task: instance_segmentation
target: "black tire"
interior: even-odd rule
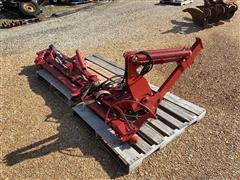
[[[22,15],[26,17],[32,18],[33,17],[37,17],[41,12],[41,10],[39,4],[37,4],[37,3],[33,1],[28,1],[30,2],[20,2],[19,5],[19,10]]]

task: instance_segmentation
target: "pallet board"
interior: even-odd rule
[[[113,130],[98,116],[89,108],[83,104],[75,105],[72,108],[75,114],[79,116],[79,119],[88,125],[95,133],[118,160],[122,165],[123,163],[125,169],[129,172],[140,166],[145,158],[146,158],[157,150],[162,148],[172,141],[174,139],[184,132],[184,130],[192,124],[199,121],[204,117],[206,110],[194,104],[176,96],[169,92],[165,96],[163,101],[161,102],[157,111],[157,115],[158,119],[149,119],[149,121],[143,125],[137,134],[139,138],[136,144],[121,143],[119,139],[115,135]],[[102,72],[106,71],[109,73],[104,73],[105,79],[115,75],[124,75],[124,70],[112,63],[112,61],[99,54],[95,54],[86,58],[86,60],[93,64],[97,70],[99,77],[103,74]],[[70,92],[57,80],[45,70],[40,70],[36,73],[53,87],[68,101],[68,104],[71,104]],[[157,90],[157,86],[151,85],[152,90]],[[94,71],[93,65],[91,68]]]
[[[192,0],[160,0],[160,4],[171,4],[180,5],[184,5],[195,2]]]

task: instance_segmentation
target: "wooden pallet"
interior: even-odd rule
[[[169,4],[180,5],[184,5],[195,2],[192,0],[160,0],[160,4]]]
[[[144,159],[146,158],[154,152],[164,147],[174,139],[184,132],[184,130],[192,124],[199,121],[204,117],[206,110],[196,105],[178,97],[169,92],[165,95],[164,99],[159,106],[157,113],[158,119],[151,119],[143,126],[137,134],[139,138],[138,143],[131,145],[127,143],[121,143],[118,138],[114,135],[114,131],[99,117],[90,109],[86,106],[82,105],[74,105],[72,108],[75,113],[80,117],[79,119],[87,124],[104,143],[106,147],[110,150],[120,163],[124,165],[125,169],[129,172],[140,166]],[[124,70],[112,63],[110,63],[108,59],[98,54],[86,58],[92,70],[97,72],[103,79],[107,79],[114,75],[124,75]],[[57,80],[45,70],[41,70],[36,73],[45,80],[61,94],[69,104],[71,104],[70,91],[67,89]],[[151,85],[151,86],[154,91],[157,87]]]

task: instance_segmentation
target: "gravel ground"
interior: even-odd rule
[[[43,22],[36,24],[0,31],[1,55],[1,115],[0,119],[1,175],[3,179],[105,179],[114,178],[125,179],[129,178],[134,179],[240,179],[240,134],[239,130],[240,87],[240,65],[239,58],[240,42],[239,11],[231,21],[219,26],[201,31],[193,26],[189,19],[188,14],[181,13],[182,8],[194,6],[201,3],[200,1],[182,7],[172,6],[154,5],[157,1],[147,0],[149,1],[119,1],[66,17]],[[87,55],[96,52],[101,52],[123,64],[122,53],[126,50],[190,46],[194,41],[196,37],[201,37],[204,43],[205,48],[194,65],[183,76],[176,84],[173,89],[173,93],[207,109],[207,114],[203,121],[191,127],[179,138],[160,151],[156,152],[143,162],[141,167],[128,175],[124,174],[117,164],[88,130],[72,114],[70,109],[36,78],[33,62],[36,52],[52,43],[60,49],[72,55],[74,48],[79,48]],[[164,66],[163,68],[156,67],[149,78],[156,85],[172,69]]]

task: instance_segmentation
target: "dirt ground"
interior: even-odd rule
[[[2,179],[105,179],[113,178],[128,179],[240,179],[240,58],[239,54],[240,46],[240,15],[238,11],[231,21],[202,31],[192,25],[188,15],[181,12],[182,8],[194,6],[202,2],[198,1],[184,7],[176,6],[155,5],[156,1],[117,1],[110,4],[62,18],[7,30],[0,30],[1,52],[0,56],[1,66],[0,72],[1,98],[0,131],[1,163],[0,167]],[[84,54],[89,55],[95,52],[100,52],[110,57],[118,62],[123,63],[122,53],[127,50],[190,46],[194,41],[196,37],[200,37],[204,44],[204,49],[194,65],[185,73],[172,89],[173,93],[207,109],[206,117],[201,122],[190,127],[184,134],[160,151],[156,152],[144,161],[141,167],[126,176],[123,171],[103,147],[62,101],[37,79],[33,62],[36,51],[46,47],[51,43],[55,44],[58,48],[72,54],[75,48],[80,48]],[[164,66],[164,68],[156,67],[149,78],[156,85],[172,69]]]

